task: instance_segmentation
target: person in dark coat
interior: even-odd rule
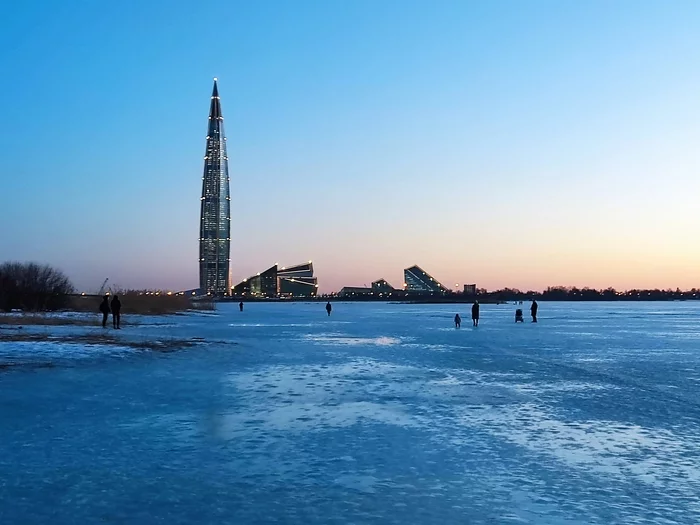
[[[239,309],[242,313],[244,307],[244,303],[242,302],[243,301],[239,302]]]
[[[522,309],[516,309],[515,316],[515,322],[524,322]]]
[[[455,328],[460,328],[461,326],[461,318],[459,314],[456,314],[454,320],[455,324]]]
[[[478,326],[480,306],[478,301],[475,301],[473,305],[472,306],[472,316],[473,326]]]
[[[116,329],[120,329],[120,317],[121,303],[117,295],[115,295],[112,300],[111,304],[111,308],[113,320],[113,327]]]
[[[328,302],[325,308],[327,312],[328,316],[330,316],[331,315],[332,307],[331,303],[329,302]]]
[[[105,295],[101,304],[100,303],[99,311],[103,314],[103,318],[102,323],[103,328],[106,328],[106,326],[108,318],[110,311],[109,301],[107,295]]]
[[[535,299],[533,301],[530,310],[531,310],[532,322],[535,323],[537,322],[537,318],[538,304]]]

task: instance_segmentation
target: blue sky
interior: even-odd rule
[[[526,289],[558,284],[627,287],[699,287],[700,103],[700,3],[688,1],[365,1],[233,2],[112,2],[27,1],[3,7],[0,19],[0,178],[0,220],[3,225],[0,259],[35,260],[61,266],[82,290],[97,288],[105,277],[123,287],[196,287],[199,198],[211,79],[218,76],[229,149],[233,223],[232,273],[235,282],[275,263],[290,264],[313,259],[323,292],[383,277],[400,286],[403,268],[417,263],[449,286],[470,281],[490,289],[509,285]]]

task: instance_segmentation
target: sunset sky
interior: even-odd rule
[[[400,287],[403,269],[416,263],[449,287],[469,282],[487,288],[541,289],[549,285],[685,288],[700,286],[700,2],[635,0],[542,1],[392,0],[87,2],[26,0],[3,8],[0,18],[0,260],[32,260],[60,266],[81,290],[96,290],[107,276],[120,287],[186,289],[198,286],[198,221],[207,117],[213,76],[218,77],[229,150],[232,203],[232,271],[234,283],[277,262],[288,265],[313,259],[322,293],[383,278]]]

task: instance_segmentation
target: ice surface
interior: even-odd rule
[[[9,363],[20,361],[43,360],[47,362],[56,362],[67,359],[95,358],[101,356],[121,356],[134,350],[126,345],[81,344],[68,342],[59,342],[48,340],[41,341],[0,342],[0,362]]]
[[[47,343],[1,343],[1,359],[52,361],[54,368],[0,372],[0,523],[270,523],[521,524],[700,523],[700,303],[540,304],[540,323],[513,324],[514,305],[482,305],[480,327],[452,328],[455,312],[468,319],[468,305],[335,304],[330,318],[321,303],[248,304],[242,314],[235,305],[224,305],[216,315],[176,316],[128,327],[119,335],[127,339],[203,337],[211,343],[168,354],[131,350],[127,347]],[[95,330],[89,327],[50,327],[61,332]]]

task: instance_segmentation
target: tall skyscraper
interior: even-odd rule
[[[214,84],[211,98],[202,183],[199,248],[200,292],[218,296],[230,293],[229,271],[230,261],[230,197],[228,165],[222,113],[216,78]]]

